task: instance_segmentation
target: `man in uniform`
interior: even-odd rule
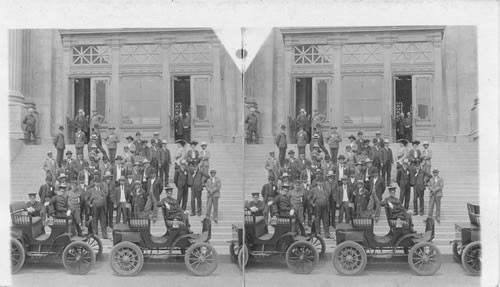
[[[142,143],[141,134],[138,130],[136,133],[136,137],[134,141],[133,141],[135,149],[134,152],[137,156],[142,150]]]
[[[106,239],[108,238],[107,229],[107,197],[108,199],[107,189],[103,188],[104,183],[96,183],[93,188],[90,189],[89,192],[91,194],[90,199],[90,206],[92,210],[92,214],[93,224],[92,222],[93,229],[96,235],[98,234],[98,221],[101,225],[102,238]]]
[[[263,201],[259,200],[259,193],[257,192],[253,193],[252,194],[252,201],[248,202],[246,202],[245,207],[246,209],[251,211],[253,215],[258,216],[264,216],[264,212],[266,208],[266,206]]]
[[[177,189],[177,204],[183,209],[181,210],[186,210],[187,203],[188,197],[188,177],[187,162],[183,159],[180,164],[180,168],[179,168],[175,170],[174,179],[174,184],[176,185]]]
[[[110,127],[108,136],[105,138],[105,142],[108,148],[109,156],[111,164],[114,165],[115,160],[116,156],[117,145],[119,142],[119,138],[117,134],[115,133],[115,129],[114,127]]]
[[[411,172],[409,168],[409,162],[407,159],[403,160],[403,167],[397,171],[397,177],[396,181],[400,189],[400,201],[404,204],[404,208],[407,209],[409,208],[410,196],[410,178]]]
[[[325,238],[331,238],[329,227],[330,226],[329,219],[329,207],[330,195],[328,191],[324,187],[323,183],[319,182],[319,183],[315,180],[312,185],[311,192],[312,196],[311,197],[312,201],[311,203],[315,211],[315,220],[316,232],[321,235],[321,230],[320,226],[322,220],[323,223],[324,233]]]
[[[288,184],[284,184],[280,190],[279,194],[274,198],[272,202],[268,202],[268,205],[272,205],[274,206],[274,210],[273,217],[288,217],[293,214],[289,213],[292,209],[291,203],[289,198],[288,195],[288,191],[289,187]]]
[[[28,196],[29,196],[29,200],[26,204],[25,210],[34,217],[42,217],[43,209],[43,204],[38,201],[36,201],[36,193],[29,193]]]
[[[248,131],[247,143],[250,144],[255,143],[253,144],[258,144],[259,140],[258,133],[258,116],[256,111],[254,107],[250,107],[250,113],[246,116],[245,123],[246,125],[247,123],[247,133]]]
[[[211,169],[210,174],[210,178],[206,180],[205,187],[206,191],[207,189],[207,209],[206,218],[210,218],[211,210],[213,204],[214,210],[214,222],[218,224],[218,202],[220,197],[221,181],[217,176],[216,178],[216,171],[215,169]]]
[[[332,162],[336,164],[339,146],[339,145],[342,140],[340,136],[337,131],[337,126],[332,126],[331,129],[332,134],[328,137],[327,142],[329,146],[331,155]]]
[[[70,213],[68,209],[68,203],[66,193],[66,183],[62,182],[64,183],[60,183],[59,187],[56,192],[56,195],[52,197],[48,203],[49,209],[49,214],[52,216],[61,217],[65,217],[70,215]]]
[[[286,128],[285,124],[280,126],[280,131],[276,137],[275,139],[275,143],[279,150],[279,161],[281,167],[282,165],[283,167],[285,158],[287,147],[287,136],[285,132]]]
[[[265,204],[264,215],[266,222],[268,222],[269,214],[269,213],[273,214],[274,212],[272,205],[268,205],[268,203],[273,201],[274,199],[278,194],[277,186],[275,183],[275,179],[274,175],[270,175],[268,178],[268,183],[264,184],[262,188],[261,193],[263,200]]]
[[[409,223],[411,227],[413,226],[412,221],[412,217],[411,219],[412,214],[405,209],[402,205],[401,201],[395,196],[395,193],[396,187],[389,187],[389,197],[385,198],[382,203],[382,206],[384,206],[389,209],[389,219],[397,219],[397,218],[409,220]]]
[[[428,217],[433,217],[434,206],[436,206],[436,220],[439,224],[440,222],[441,200],[443,193],[444,181],[439,175],[439,170],[435,168],[432,172],[433,176],[428,182],[427,186],[430,192],[429,205],[429,210]]]
[[[59,167],[63,166],[62,165],[63,156],[65,148],[65,144],[64,133],[63,135],[64,127],[59,125],[58,132],[56,135],[53,140],[54,147],[56,148],[57,152],[56,160],[58,168]]]
[[[181,209],[179,205],[177,200],[173,196],[173,187],[168,186],[165,188],[167,197],[165,197],[157,203],[157,207],[164,207],[163,211],[165,216],[167,220],[179,220],[183,221],[188,228],[190,227],[189,220],[188,212]]]
[[[37,123],[36,117],[34,114],[34,109],[29,107],[28,112],[29,112],[24,118],[22,123],[25,125],[24,131],[25,129],[25,143],[28,144],[36,144],[36,121]]]

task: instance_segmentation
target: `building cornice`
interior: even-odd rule
[[[340,33],[355,33],[378,32],[398,32],[421,31],[444,31],[445,26],[376,26],[372,27],[366,26],[361,27],[287,27],[279,28],[281,33],[285,35],[294,34],[317,34]]]

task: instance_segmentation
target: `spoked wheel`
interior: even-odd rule
[[[432,275],[438,271],[441,265],[441,261],[440,258],[441,254],[439,250],[433,243],[429,242],[420,242],[412,247],[409,253],[408,258],[408,262],[412,270],[419,275],[426,276]]]
[[[246,266],[248,262],[249,258],[249,254],[248,249],[246,245],[243,245],[240,249],[238,255],[238,264],[241,270],[243,270]]]
[[[335,249],[333,253],[333,264],[336,270],[343,275],[358,275],[365,269],[367,262],[367,256],[365,251],[363,247],[359,244],[355,242],[350,241],[346,241],[338,245]]]
[[[129,242],[125,241],[115,245],[111,251],[110,256],[110,264],[113,270],[117,275],[122,276],[134,276],[138,274],[141,270],[143,266],[144,262],[144,256],[140,248],[136,244]]]
[[[96,257],[93,250],[90,245],[85,242],[81,241],[75,241],[67,245],[63,252],[62,258],[64,267],[72,274],[82,275],[86,274],[91,270],[95,263]]]
[[[103,251],[103,247],[101,239],[95,235],[91,235],[93,236],[89,236],[86,240],[83,240],[90,245],[93,250],[95,255],[96,255],[96,258],[100,258],[102,255]]]
[[[286,262],[289,268],[295,273],[304,274],[308,274],[312,272],[318,264],[319,260],[319,256],[318,252],[316,248],[312,243],[305,241],[296,241],[289,246],[286,252]]]
[[[453,242],[452,247],[453,257],[455,261],[461,263],[462,261],[462,252],[463,246],[460,244],[456,242]]]
[[[320,235],[316,235],[307,240],[309,242],[314,246],[318,253],[320,257],[323,257],[325,255],[326,249],[326,245],[324,240]]]
[[[25,253],[24,248],[20,241],[14,238],[11,238],[11,273],[14,274],[18,272],[22,267],[25,261]]]
[[[469,244],[463,249],[462,256],[462,264],[465,270],[470,274],[476,276],[480,275],[481,263],[481,246],[480,242],[473,242]]]
[[[188,248],[185,255],[185,264],[188,270],[194,274],[198,276],[205,276],[209,275],[214,272],[218,265],[218,255],[215,249],[209,244],[205,242],[198,242]]]
[[[238,255],[241,247],[235,245],[234,242],[231,242],[229,248],[230,257],[233,262],[238,263]]]

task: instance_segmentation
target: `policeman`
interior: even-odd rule
[[[266,221],[267,222],[269,215],[269,213],[274,214],[274,207],[268,202],[272,202],[277,195],[278,195],[278,191],[277,186],[275,183],[275,177],[272,175],[268,177],[268,183],[264,184],[261,191],[261,194],[263,198],[263,201],[265,204],[264,216]]]
[[[253,215],[259,216],[263,216],[264,214],[265,206],[264,202],[259,199],[259,195],[261,195],[257,192],[253,192],[255,193],[252,193],[252,201],[248,202],[246,202],[245,207],[247,209],[251,211]]]
[[[189,220],[189,211],[183,211],[180,207],[176,200],[173,196],[173,187],[168,186],[164,188],[167,196],[165,197],[157,203],[157,207],[162,207],[162,209],[164,216],[167,220],[181,220],[185,223],[188,228],[190,227]]]
[[[51,198],[50,202],[48,203],[50,212],[49,213],[50,215],[58,217],[65,217],[70,215],[70,210],[69,212],[66,193],[66,183],[62,182],[64,183],[60,183],[59,187],[56,192],[55,196]]]
[[[26,203],[26,205],[25,209],[31,216],[36,217],[42,216],[43,209],[43,205],[38,201],[36,201],[36,193],[30,193],[28,194],[30,201]]]
[[[288,183],[284,183],[281,187],[279,195],[275,197],[273,201],[272,202],[268,202],[268,205],[271,205],[275,206],[275,211],[273,215],[273,217],[288,217],[291,215],[293,215],[291,203],[288,194],[289,187]]]

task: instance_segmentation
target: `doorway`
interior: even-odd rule
[[[175,140],[182,139],[190,141],[189,134],[191,130],[190,118],[191,112],[191,81],[190,76],[174,76],[173,79],[174,103],[174,131],[174,136]],[[188,128],[187,130],[183,127],[187,124]],[[186,120],[186,113],[188,113],[188,117]]]
[[[396,140],[405,139],[411,141],[413,133],[412,114],[413,105],[412,84],[412,75],[399,75],[394,78],[395,92],[395,109],[394,107],[396,125],[394,130],[396,135]],[[410,129],[406,128],[409,123]]]
[[[78,115],[78,111],[83,109],[85,116],[89,116],[91,111],[91,98],[90,94],[91,86],[91,78],[75,78],[73,82],[74,92],[74,108],[73,115],[74,115],[73,119]],[[67,138],[70,143],[74,143],[74,126],[68,128],[67,133]],[[88,141],[90,135],[90,131],[87,127],[87,130],[83,131],[85,134]]]

